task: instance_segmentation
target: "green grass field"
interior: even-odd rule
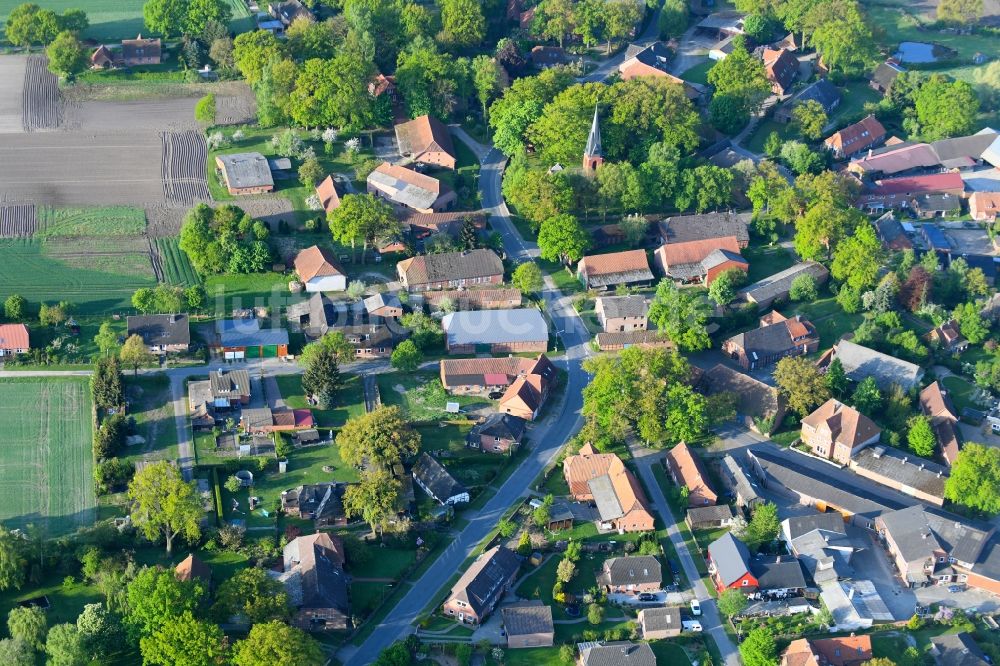
[[[138,34],[147,32],[143,23],[142,12],[144,0],[88,0],[84,3],[77,0],[35,0],[39,6],[60,13],[73,8],[84,9],[89,19],[90,27],[82,33],[84,37],[100,40],[116,40],[124,38],[133,38]],[[229,0],[233,17],[229,28],[237,33],[253,30],[254,22],[245,3],[241,0]],[[23,0],[0,0],[0,23],[4,22],[12,9],[21,4]]]
[[[5,434],[0,441],[0,457],[4,462],[0,469],[0,520],[5,526],[23,528],[31,523],[50,535],[64,534],[93,522],[96,514],[96,500],[93,481],[91,402],[87,380],[80,378],[0,379],[0,429]]]
[[[119,252],[110,251],[108,238],[59,238],[46,241],[31,239],[0,239],[0,299],[16,292],[34,304],[43,301],[55,302],[65,300],[74,304],[76,315],[99,314],[130,307],[131,295],[137,288],[155,286],[156,282],[148,254],[141,251],[141,244],[124,248]]]
[[[169,284],[180,285],[192,285],[201,283],[201,279],[191,264],[187,256],[179,247],[179,239],[175,237],[169,238],[157,238],[155,242],[163,263],[164,276]]]
[[[39,216],[38,228],[34,237],[39,238],[93,236],[132,236],[144,234],[146,225],[145,214],[142,209],[125,206],[114,206],[101,208],[64,208],[42,207]]]

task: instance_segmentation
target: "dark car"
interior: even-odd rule
[[[637,600],[645,602],[656,601],[657,598],[655,594],[650,593],[640,593]]]
[[[503,397],[504,393],[499,391],[495,391],[488,394],[488,398],[492,400],[498,400]]]
[[[965,589],[963,585],[950,585],[947,590],[951,593],[956,593],[961,592]]]

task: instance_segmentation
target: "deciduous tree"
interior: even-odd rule
[[[928,418],[923,415],[915,415],[908,423],[907,441],[911,450],[916,454],[923,457],[933,457],[936,447],[936,438]]]
[[[380,467],[362,471],[358,484],[351,484],[345,491],[343,499],[344,511],[348,517],[360,517],[371,527],[373,535],[377,535],[386,529],[396,514],[396,507],[399,497],[401,485],[399,480],[395,479],[389,470]]]
[[[236,641],[233,651],[232,659],[235,666],[271,666],[277,664],[294,664],[298,666],[322,666],[326,660],[317,642],[303,631],[279,621],[273,621],[262,624],[254,624],[245,640]]]
[[[983,0],[941,0],[938,5],[937,10],[937,16],[939,20],[957,23],[970,24],[975,22],[982,16],[984,5]]]
[[[199,496],[193,483],[185,481],[177,467],[166,461],[160,461],[151,464],[138,471],[129,485],[128,497],[132,504],[131,514],[134,523],[147,539],[152,541],[161,536],[166,540],[166,553],[171,553],[174,539],[178,534],[193,543],[200,537],[200,522],[203,512]]]
[[[236,617],[238,621],[256,625],[277,620],[287,620],[290,616],[288,597],[281,583],[269,576],[264,569],[257,567],[250,567],[241,570],[221,584],[218,589],[214,611],[219,621],[225,623]]]
[[[543,222],[540,228],[537,241],[541,258],[550,261],[560,261],[566,263],[579,261],[591,244],[590,236],[574,216],[567,214],[558,214],[547,219]]]
[[[48,58],[48,68],[54,73],[66,78],[71,78],[85,69],[88,61],[81,44],[76,34],[69,31],[61,31],[46,48],[46,54]]]
[[[675,286],[671,280],[665,279],[659,283],[649,311],[649,320],[654,322],[659,330],[684,351],[696,351],[708,348],[711,343],[707,329],[708,309],[700,294],[691,290],[682,290]]]
[[[63,29],[60,25],[59,17],[51,9],[42,9],[35,3],[24,3],[13,8],[7,17],[4,27],[7,40],[15,46],[44,45],[49,44],[59,33]]]
[[[708,295],[718,306],[724,306],[731,302],[735,297],[737,289],[745,283],[746,279],[746,273],[739,269],[729,269],[716,276],[709,286]]]
[[[354,249],[359,241],[363,244],[362,264],[369,247],[376,247],[380,241],[396,238],[402,231],[401,226],[389,204],[369,194],[347,194],[342,198],[340,206],[328,215],[331,233],[335,240],[343,244],[350,244]]]
[[[266,66],[273,61],[280,60],[281,46],[274,34],[268,31],[258,30],[257,31],[241,33],[235,37],[233,44],[233,57],[235,65],[249,85],[256,86],[260,81]],[[162,0],[168,2],[174,2],[177,0]]]
[[[177,581],[173,571],[154,567],[144,567],[135,574],[135,578],[128,583],[125,592],[126,602],[123,620],[125,627],[132,638],[149,635],[183,613],[197,610],[206,591],[199,581]]]
[[[741,590],[733,589],[728,589],[719,596],[718,603],[718,609],[726,618],[732,618],[738,615],[745,609],[748,604],[747,597]]]
[[[18,294],[12,294],[4,300],[4,314],[7,319],[11,321],[20,321],[28,317],[27,309],[28,304],[25,298]]]
[[[442,41],[454,47],[463,48],[473,47],[481,43],[486,33],[486,22],[480,0],[438,0],[441,11]]]
[[[54,625],[49,632],[44,648],[45,653],[48,657],[47,666],[86,666],[92,662],[85,643],[85,637],[81,634],[76,625],[68,623]]]
[[[749,632],[739,647],[740,655],[745,666],[778,666],[778,655],[773,634],[770,629],[764,626],[758,626]]]
[[[884,255],[881,242],[877,236],[874,227],[865,220],[861,220],[855,228],[853,234],[841,241],[834,251],[831,273],[835,279],[842,281],[858,291],[863,291],[875,286]]]
[[[830,397],[830,391],[822,375],[812,362],[803,357],[787,357],[778,361],[775,367],[774,376],[775,383],[788,400],[789,407],[804,417]]]
[[[398,406],[381,406],[370,413],[348,420],[337,436],[336,440],[342,459],[350,465],[362,465],[366,460],[368,464],[388,470],[396,464],[417,453],[422,437],[406,422]]]
[[[153,361],[153,356],[148,350],[141,336],[137,334],[133,334],[126,339],[119,353],[119,357],[123,365],[132,368],[136,377],[138,368],[147,365]]]
[[[187,25],[187,15],[189,7],[189,0],[147,0],[143,6],[143,16],[146,29],[153,33],[160,34],[168,38],[179,36],[185,29]]]
[[[7,626],[11,638],[23,641],[37,650],[43,649],[48,628],[47,621],[44,613],[39,607],[24,607],[16,606],[8,613]]]
[[[969,441],[963,446],[951,468],[949,476],[945,484],[945,497],[954,502],[992,516],[1000,511],[1000,449]]]
[[[808,140],[815,141],[822,137],[824,128],[828,122],[828,118],[824,108],[820,103],[814,100],[808,100],[795,106],[792,112],[793,119],[800,134]]]
[[[918,133],[923,140],[930,141],[971,134],[979,111],[979,100],[970,83],[960,80],[953,80],[941,74],[933,74],[924,80],[914,94],[913,100]]]
[[[511,284],[525,293],[538,293],[543,287],[543,276],[541,270],[535,262],[531,261],[526,261],[515,268],[512,274],[511,280]]]
[[[140,641],[140,650],[145,664],[154,664],[164,666],[184,665],[189,666],[213,666],[222,662],[226,654],[225,636],[218,625],[197,619],[190,611],[186,611],[161,626],[149,636],[143,636]]]
[[[412,340],[403,340],[393,351],[391,355],[391,363],[392,367],[405,373],[412,373],[418,368],[423,359],[423,355]]]

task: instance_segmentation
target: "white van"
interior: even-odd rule
[[[689,632],[702,632],[702,626],[699,621],[695,620],[682,620],[682,630]]]
[[[690,606],[691,612],[693,616],[698,617],[702,615],[699,601],[696,599],[692,599],[690,602]]]

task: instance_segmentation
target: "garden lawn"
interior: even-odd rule
[[[544,272],[550,276],[558,289],[565,295],[573,295],[577,293],[583,293],[585,290],[581,282],[577,279],[576,275],[572,273],[564,266],[557,262],[551,262],[540,259],[537,262]]]
[[[967,408],[976,409],[981,409],[981,407],[973,402],[971,398],[975,390],[974,386],[960,377],[953,375],[942,378],[941,383],[947,391],[949,397],[953,403],[956,409],[960,412]]]
[[[558,646],[551,647],[528,648],[518,649],[507,649],[505,652],[504,664],[508,666],[565,666],[565,662],[562,660]]]
[[[412,422],[429,422],[444,418],[451,418],[455,416],[445,411],[447,402],[457,402],[462,409],[494,404],[494,402],[479,396],[448,395],[442,386],[437,371],[422,371],[415,373],[388,373],[378,374],[377,378],[382,405],[398,405]]]
[[[208,300],[208,305],[213,311],[223,313],[230,312],[234,309],[262,306],[270,307],[272,312],[277,312],[279,308],[285,306],[288,300],[287,284],[290,277],[274,272],[265,273],[222,275],[215,275],[207,277],[204,282]]]
[[[443,422],[437,425],[420,425],[415,428],[421,435],[421,452],[438,451],[447,451],[448,455],[437,458],[440,463],[461,482],[469,487],[489,484],[499,470],[508,460],[507,456],[485,453],[479,450],[466,447],[466,437],[472,426],[471,422],[451,423]]]
[[[833,296],[819,299],[810,303],[793,304],[790,308],[792,314],[800,314],[807,319],[815,326],[820,338],[820,349],[827,349],[840,340],[844,334],[854,331],[864,319],[860,313],[851,314],[845,313]]]
[[[96,515],[96,499],[93,479],[92,428],[92,405],[87,378],[47,377],[46,378],[0,379],[0,458],[4,463],[0,470],[0,518],[8,528],[24,528],[31,524],[49,536],[61,535],[92,524]]]
[[[176,424],[168,377],[162,374],[154,374],[135,377],[125,374],[126,395],[129,405],[129,414],[136,420],[136,433],[146,439],[145,443],[126,447],[120,457],[137,462],[141,460],[174,460],[177,456],[177,441]]]
[[[787,141],[797,138],[796,132],[792,123],[780,123],[770,119],[761,121],[750,137],[746,140],[745,144],[746,148],[753,152],[760,154],[764,152],[764,146],[767,139],[771,132],[777,132],[783,141]]]
[[[39,209],[38,228],[34,235],[34,238],[94,236],[132,236],[144,234],[146,226],[145,213],[139,208],[124,206],[114,206],[99,208],[55,208],[46,206]]]
[[[28,583],[20,590],[9,589],[0,594],[0,613],[5,619],[10,611],[19,602],[42,596],[47,597],[50,607],[46,612],[46,618],[50,627],[62,623],[69,622],[74,623],[86,604],[103,602],[104,598],[95,586],[75,581],[67,586],[63,584],[63,577],[52,572],[36,585]]]
[[[708,85],[708,72],[716,62],[710,59],[706,59],[705,61],[683,72],[679,77],[686,81],[703,85]]]
[[[281,375],[276,378],[283,399],[288,407],[295,409],[307,408],[311,410],[317,425],[321,427],[340,427],[350,419],[359,417],[365,414],[365,408],[361,380],[359,375],[345,373],[341,375],[343,383],[335,395],[334,407],[324,410],[308,404],[301,385],[301,375]]]
[[[741,253],[749,263],[747,283],[753,283],[786,269],[794,265],[794,257],[787,249],[779,246],[773,247],[755,246],[746,248]]]
[[[156,279],[149,259],[147,242],[145,251],[141,252],[137,243],[124,239],[118,242],[114,239],[92,237],[84,239],[61,238],[44,241],[33,239],[0,239],[0,300],[16,292],[34,304],[44,301],[55,302],[64,300],[73,303],[75,315],[105,314],[131,307],[131,294],[140,287],[152,287],[156,285]]]
[[[690,660],[682,647],[676,643],[671,642],[667,640],[657,640],[648,642],[656,657],[657,664],[687,664]]]

